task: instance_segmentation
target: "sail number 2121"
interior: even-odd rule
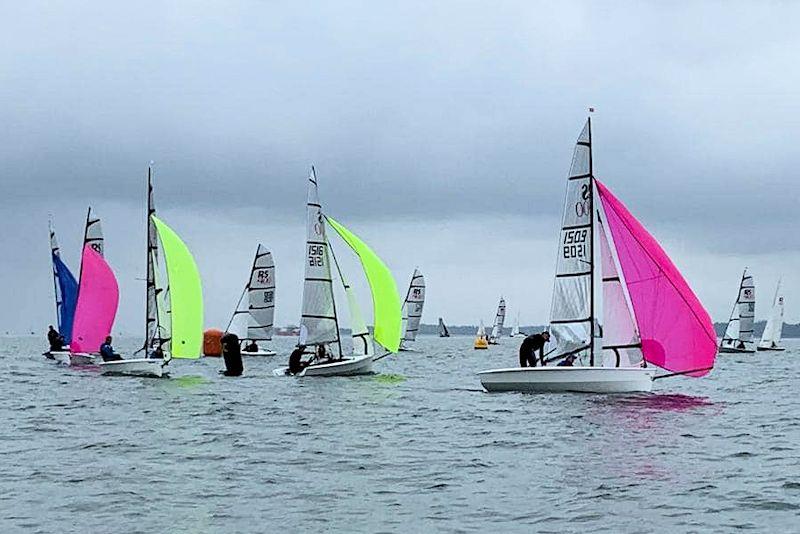
[[[568,230],[564,232],[563,247],[563,259],[583,258],[587,256],[586,240],[588,235],[588,229],[579,229],[575,230]]]
[[[323,245],[317,244],[309,244],[308,249],[308,258],[309,266],[314,267],[320,267],[324,266],[323,251]]]

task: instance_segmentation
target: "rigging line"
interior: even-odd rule
[[[373,357],[373,360],[371,361],[375,362],[380,360],[392,354],[392,353],[393,352],[389,351],[377,357]]]
[[[713,366],[709,367],[689,370],[661,375],[655,376],[654,375],[653,380],[655,380],[677,376],[684,375],[691,373],[706,371],[712,370]]]
[[[238,309],[240,305],[245,293],[249,286],[249,282],[244,288],[238,300],[236,305],[235,310],[229,321],[228,325],[226,327],[225,332],[229,332],[229,329],[235,317],[239,313]],[[248,313],[243,311],[242,313]]]

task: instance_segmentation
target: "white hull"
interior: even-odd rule
[[[55,361],[56,363],[64,365],[70,365],[70,351],[50,351],[44,354],[47,358]]]
[[[759,351],[773,351],[777,352],[784,351],[787,349],[785,347],[777,346],[773,347],[769,346],[770,347],[764,347],[758,346],[757,349]]]
[[[267,349],[260,349],[254,352],[245,351],[241,351],[241,356],[250,356],[255,357],[259,356],[266,357],[274,356],[278,353],[275,351]]]
[[[70,365],[77,366],[84,366],[95,365],[101,360],[100,356],[96,354],[84,353],[76,353],[70,354],[69,361]]]
[[[719,348],[719,353],[725,353],[736,354],[734,353],[750,354],[755,353],[755,348],[746,348],[742,349],[734,347],[723,346]]]
[[[346,358],[342,360],[329,363],[312,365],[307,367],[300,373],[296,376],[301,377],[307,376],[313,377],[353,376],[357,375],[372,374],[373,355],[366,355]],[[288,366],[273,370],[273,374],[280,376],[288,374]]]
[[[651,392],[653,380],[656,372],[656,368],[569,367],[554,367],[536,367],[497,369],[480,372],[478,375],[484,388],[489,392],[574,392],[609,393]]]
[[[130,359],[126,360],[103,362],[99,362],[99,366],[102,374],[136,376],[161,377],[168,374],[164,360],[156,359]]]

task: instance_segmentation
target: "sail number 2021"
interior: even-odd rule
[[[309,266],[314,267],[319,267],[324,266],[323,251],[323,245],[317,244],[309,244],[308,249],[308,258]]]
[[[587,251],[586,241],[588,233],[588,229],[578,229],[574,230],[568,230],[564,232],[563,247],[563,258],[566,259],[583,258],[588,256]]]

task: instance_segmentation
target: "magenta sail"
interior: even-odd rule
[[[117,311],[119,296],[118,286],[114,273],[102,256],[95,251],[90,245],[85,245],[83,250],[81,276],[73,329],[73,338],[70,348],[73,353],[82,352],[98,352],[106,336],[110,335]]]
[[[595,180],[603,207],[633,308],[641,339],[643,356],[647,362],[670,371],[697,377],[707,374],[713,366],[717,350],[716,339],[711,318],[675,266],[658,243],[615,196],[599,181]]]

